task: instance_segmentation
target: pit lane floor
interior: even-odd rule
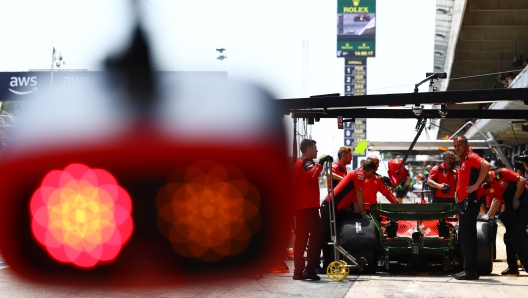
[[[87,288],[36,284],[19,279],[9,268],[0,270],[0,297],[152,297],[428,297],[477,297],[481,298],[494,297],[525,297],[528,292],[528,275],[522,270],[520,276],[515,277],[501,276],[500,273],[505,267],[503,259],[504,249],[500,247],[498,253],[503,254],[499,257],[500,262],[495,263],[493,274],[488,276],[483,276],[477,281],[457,281],[449,274],[431,271],[411,272],[407,271],[358,275],[353,272],[341,282],[331,282],[326,275],[320,275],[322,281],[292,281],[292,273],[278,274],[266,274],[261,278],[252,277],[227,284],[213,281],[192,286],[143,289]],[[292,261],[287,261],[288,266],[293,269]]]

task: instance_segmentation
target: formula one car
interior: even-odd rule
[[[372,244],[373,235],[357,235],[358,225],[363,232],[370,224],[354,220],[343,221],[338,229],[341,245],[352,251],[352,246],[365,248],[351,252],[354,257],[366,255],[369,265],[366,271],[371,273],[377,270],[389,270],[394,267],[401,266],[419,269],[429,266],[443,267],[445,272],[461,266],[463,262],[458,239],[458,224],[456,216],[458,212],[456,204],[379,204],[371,206],[371,223],[374,226],[379,245]],[[491,274],[493,267],[493,243],[492,238],[493,222],[479,222],[477,224],[477,243],[478,247],[476,261],[479,274]]]
[[[354,17],[354,21],[357,22],[369,22],[371,18],[370,17],[369,15],[360,14],[360,15]]]

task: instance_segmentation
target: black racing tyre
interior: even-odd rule
[[[479,274],[484,275],[490,274],[493,270],[493,251],[492,230],[492,226],[487,222],[483,222],[477,221],[477,245],[476,264],[476,268]]]
[[[353,219],[347,219],[340,222],[337,227],[337,233],[340,246],[353,255],[371,252],[380,250],[381,246],[377,230],[373,222],[370,218],[368,219],[355,218]]]
[[[494,242],[493,241],[492,246],[493,254],[492,252],[493,258],[494,262],[496,259],[496,242]]]
[[[496,221],[494,220],[490,222],[492,222],[492,231],[491,240],[493,244],[492,243],[493,251],[493,260],[496,260],[496,255],[497,251],[496,244],[496,240],[498,225]]]

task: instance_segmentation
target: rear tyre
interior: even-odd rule
[[[496,255],[497,251],[496,244],[496,239],[498,226],[496,221],[494,219],[492,222],[492,229],[491,240],[493,244],[492,243],[493,249],[493,260],[496,260]]]
[[[478,221],[477,224],[477,243],[476,266],[477,272],[482,275],[487,275],[491,273],[493,269],[493,253],[492,230],[492,226],[487,222],[482,222]]]

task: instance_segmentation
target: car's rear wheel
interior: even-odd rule
[[[492,227],[488,222],[482,222],[478,221],[477,224],[477,245],[476,264],[476,268],[479,274],[486,275],[490,274],[493,269],[493,254]]]

